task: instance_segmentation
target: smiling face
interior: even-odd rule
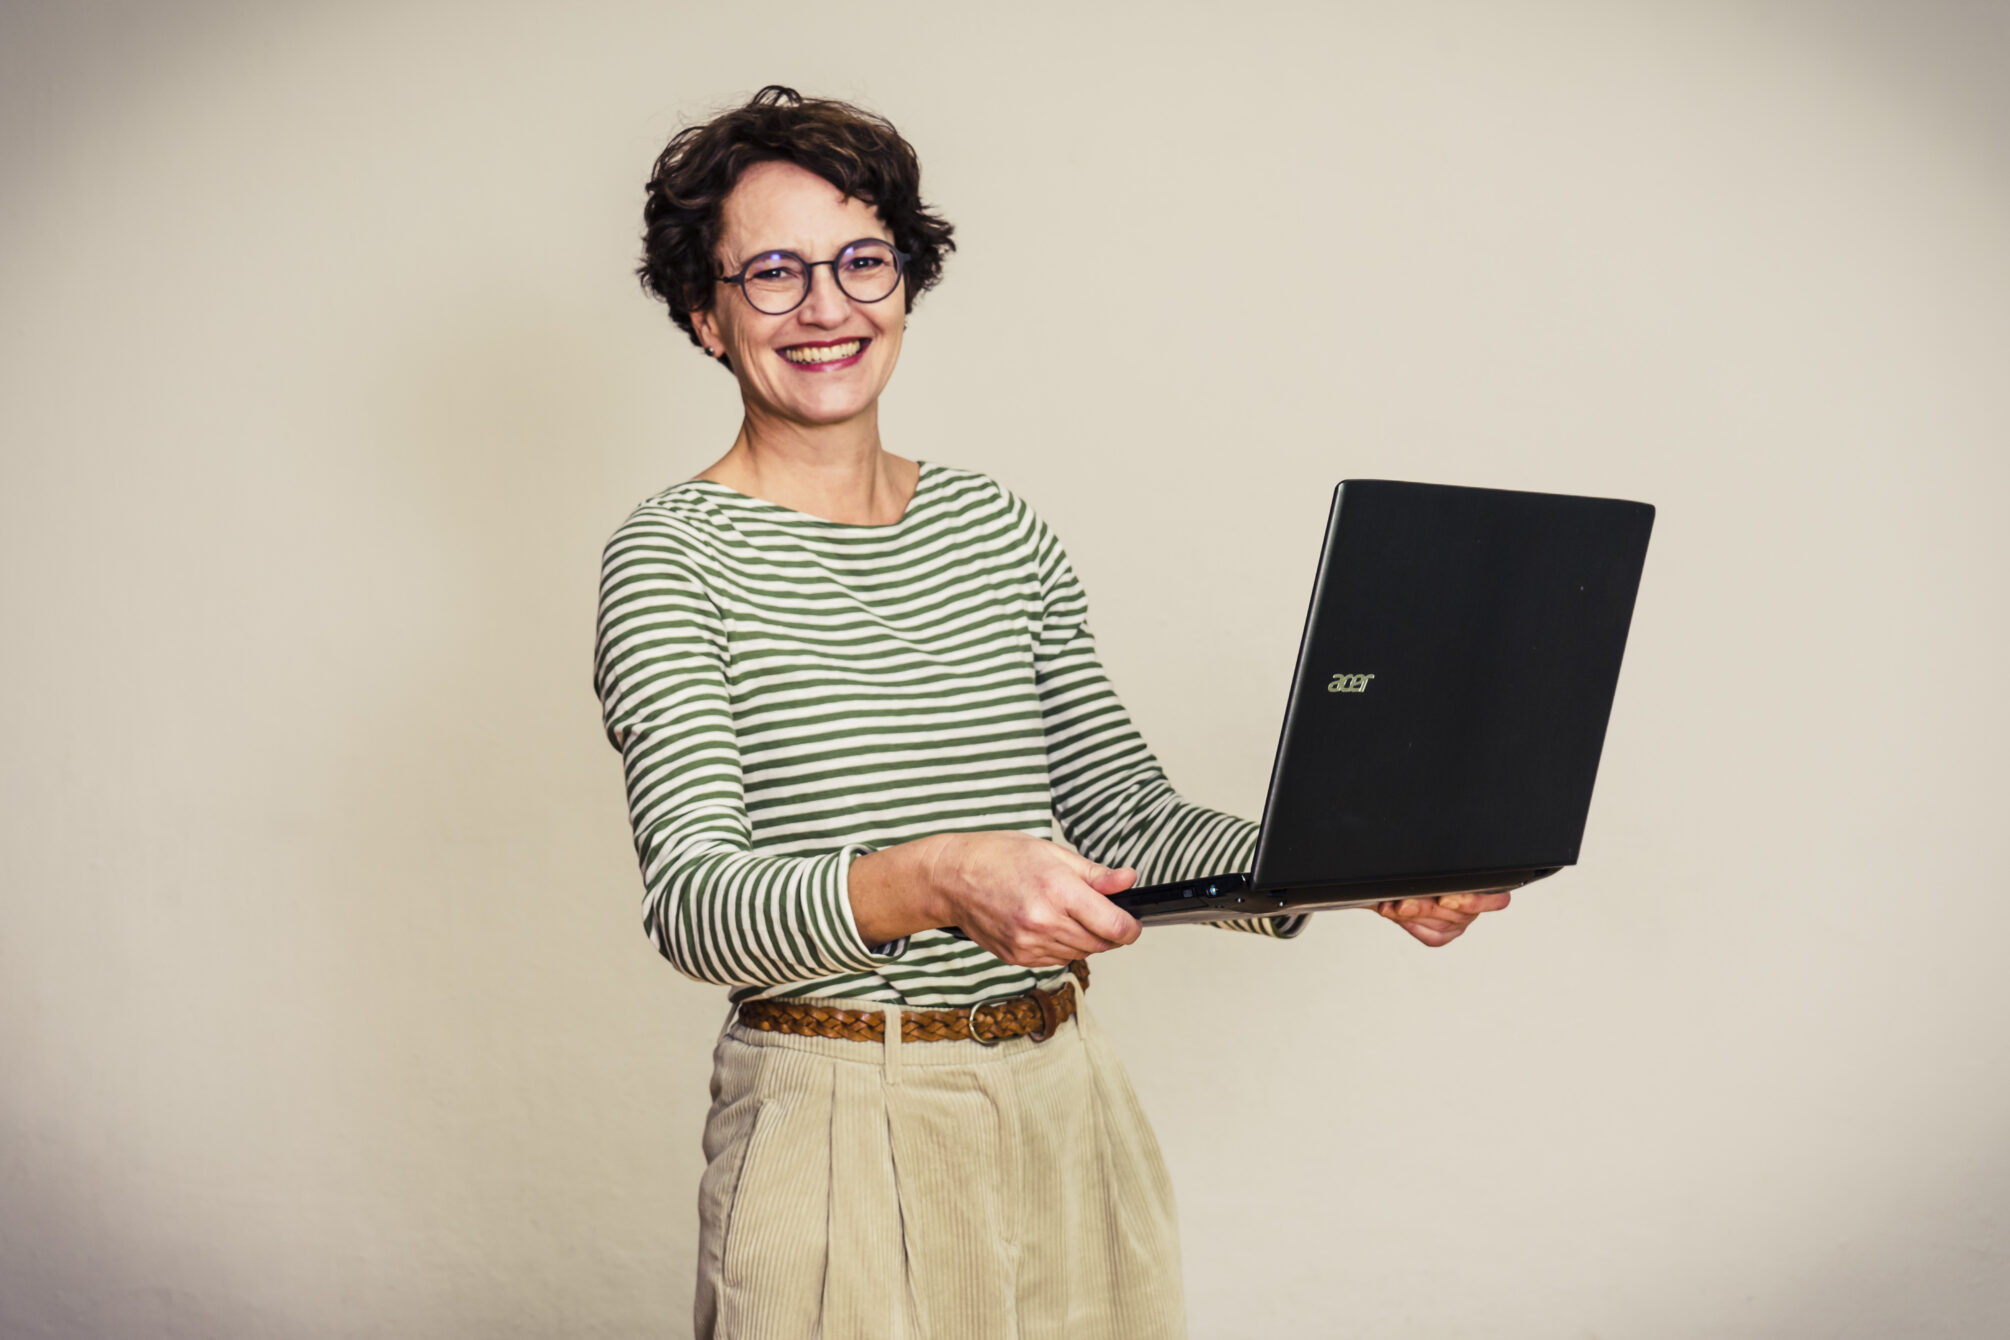
[[[708,350],[725,352],[732,363],[750,419],[770,418],[805,427],[846,423],[872,413],[897,361],[905,318],[905,279],[878,303],[856,303],[839,288],[830,265],[813,268],[810,295],[795,309],[777,317],[758,312],[733,285],[717,284],[711,309],[693,314],[694,326]],[[834,259],[847,244],[864,238],[893,239],[874,207],[860,200],[843,197],[831,183],[792,163],[764,162],[747,169],[723,204],[717,257],[721,274],[737,275],[748,261],[771,251],[791,251],[811,263]]]

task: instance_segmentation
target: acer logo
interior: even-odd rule
[[[1325,688],[1331,693],[1360,693],[1366,691],[1369,681],[1376,677],[1374,674],[1335,674]]]

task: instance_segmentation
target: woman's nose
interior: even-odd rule
[[[803,318],[816,325],[834,325],[843,321],[849,314],[850,301],[836,281],[834,266],[817,266],[810,270],[810,291],[802,306]]]

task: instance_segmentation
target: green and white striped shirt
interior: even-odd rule
[[[751,995],[852,997],[923,1007],[962,1006],[1058,980],[1059,971],[1019,968],[940,930],[877,947],[862,942],[848,905],[846,869],[863,852],[938,833],[1010,829],[1051,839],[1055,820],[1080,852],[1110,866],[1135,866],[1144,885],[1250,867],[1256,825],[1188,803],[1175,793],[1113,692],[1093,647],[1083,590],[1055,536],[1022,501],[982,474],[923,462],[915,495],[901,521],[878,527],[832,523],[704,481],[681,482],[639,506],[605,549],[595,677],[609,740],[621,751],[645,891],[644,924],[662,953],[688,975]],[[1230,924],[1274,937],[1296,934],[1303,918]]]

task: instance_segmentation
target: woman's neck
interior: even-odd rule
[[[890,525],[902,519],[919,480],[917,463],[886,452],[880,444],[875,412],[843,424],[808,426],[759,422],[749,414],[727,454],[697,476],[747,495],[831,521],[857,525]]]

